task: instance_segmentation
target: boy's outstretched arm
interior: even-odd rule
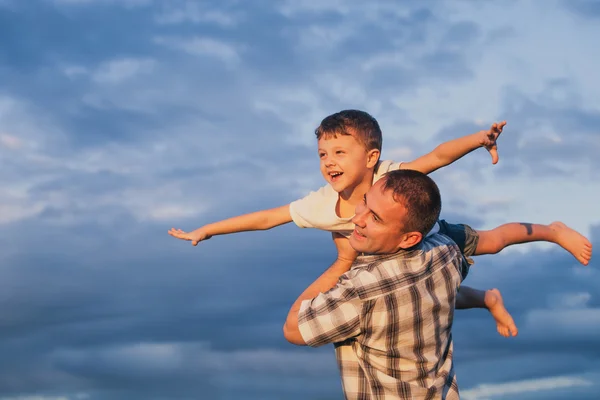
[[[419,171],[423,173],[428,174],[440,168],[448,165],[459,159],[465,155],[480,147],[485,147],[490,153],[492,157],[492,163],[496,164],[498,160],[497,146],[496,141],[506,124],[506,120],[501,122],[493,124],[489,130],[484,130],[479,132],[446,142],[438,146],[431,152],[413,161],[401,163],[400,169],[410,169]]]
[[[239,232],[261,230],[266,230],[292,221],[288,203],[288,205],[238,216],[203,226],[191,232],[186,232],[179,229],[172,228],[168,231],[169,235],[179,239],[190,241],[195,246],[201,241],[206,240],[215,235],[229,234]]]

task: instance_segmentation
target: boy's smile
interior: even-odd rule
[[[372,181],[372,168],[369,168],[368,161],[368,153],[363,144],[358,141],[353,135],[347,135],[339,134],[334,136],[322,137],[318,142],[318,152],[320,160],[320,168],[323,176],[327,182],[331,184],[335,191],[342,193],[347,191],[351,192],[360,184],[368,180],[369,186]]]

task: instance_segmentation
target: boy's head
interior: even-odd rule
[[[323,119],[320,125],[315,131],[317,139],[335,137],[339,135],[348,135],[352,136],[364,146],[367,151],[375,149],[381,152],[382,144],[382,132],[376,119],[366,112],[358,110],[344,110],[337,113],[330,115]]]
[[[382,134],[378,123],[372,116],[365,112],[357,110],[344,110],[326,117],[315,131],[317,137],[321,171],[324,177],[337,192],[352,191],[362,183],[371,183],[374,169],[379,159],[382,143]]]
[[[400,249],[406,249],[417,245],[432,228],[439,217],[441,209],[441,198],[439,190],[434,181],[426,175],[420,172],[411,170],[396,170],[387,173],[379,181],[374,184],[365,196],[363,203],[358,205],[353,220],[356,228],[351,237],[350,241],[355,250],[366,253],[377,254],[383,254],[392,253]]]

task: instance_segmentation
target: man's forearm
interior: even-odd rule
[[[306,345],[299,331],[298,320],[298,316],[301,305],[303,301],[315,298],[321,293],[326,292],[335,286],[341,276],[351,268],[353,260],[349,259],[338,259],[298,297],[292,306],[288,314],[284,327],[284,335],[287,340],[296,345]]]

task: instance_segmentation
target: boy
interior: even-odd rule
[[[288,205],[235,217],[204,226],[192,232],[172,228],[169,232],[171,236],[192,242],[194,246],[214,235],[245,231],[269,229],[293,221],[300,227],[310,227],[340,233],[347,237],[354,231],[354,225],[351,221],[356,207],[363,199],[367,191],[384,173],[398,168],[415,170],[428,174],[453,162],[477,148],[484,147],[490,152],[494,164],[498,161],[496,140],[506,123],[493,124],[490,130],[483,131],[444,143],[428,154],[410,162],[398,163],[379,160],[382,142],[382,135],[377,121],[364,111],[345,110],[325,118],[315,132],[317,138],[321,172],[328,184],[317,191]],[[510,245],[535,241],[549,241],[560,245],[578,259],[582,264],[587,265],[591,256],[591,243],[584,237],[560,222],[548,225],[509,223],[489,231],[476,231],[468,226],[449,224],[441,219],[436,229],[452,238],[459,246],[471,265],[470,255],[495,254]],[[476,308],[487,308],[496,320],[498,332],[505,337],[518,334],[512,318],[505,308],[500,293],[497,289],[482,291],[461,285],[456,303],[457,309]]]

